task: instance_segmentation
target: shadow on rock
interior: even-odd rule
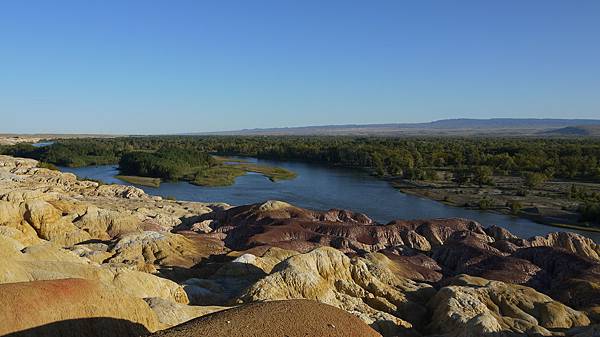
[[[98,318],[91,318],[73,319],[55,322],[4,335],[3,337],[54,337],[58,336],[65,337],[78,337],[82,336],[93,337],[112,337],[116,336],[123,337],[134,337],[147,335],[150,332],[141,324],[132,322],[127,320],[104,317]]]

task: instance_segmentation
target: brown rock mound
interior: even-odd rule
[[[139,336],[158,329],[161,327],[156,315],[142,299],[134,298],[114,289],[109,288],[96,281],[77,279],[61,279],[63,280],[39,281],[4,284],[0,284],[0,315],[2,319],[0,325],[0,335],[48,337],[60,336],[64,337],[75,336],[101,337],[108,336]]]
[[[351,337],[375,337],[380,335],[356,317],[344,311],[328,305],[308,300],[289,300],[287,301],[276,301],[250,304],[202,317],[164,331],[153,334],[152,337],[196,337],[200,336],[223,337],[258,337],[277,336],[300,337],[310,336]]]
[[[442,245],[455,231],[471,231],[485,236],[484,228],[476,222],[464,219],[445,219],[402,221],[394,221],[384,225],[375,222],[363,214],[344,210],[333,209],[328,211],[317,211],[304,209],[279,201],[268,201],[264,203],[234,207],[217,212],[206,214],[199,218],[200,223],[210,222],[210,229],[214,235],[222,237],[227,247],[234,250],[245,250],[260,246],[273,246],[303,252],[307,252],[319,246],[330,246],[347,253],[372,252],[396,246],[404,246],[423,252],[430,251],[432,247]]]

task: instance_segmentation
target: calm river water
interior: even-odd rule
[[[260,202],[272,199],[285,201],[301,207],[322,210],[333,208],[342,208],[362,212],[382,224],[395,219],[441,218],[458,217],[473,219],[487,226],[494,224],[507,228],[516,235],[526,238],[535,235],[542,235],[563,229],[539,224],[529,220],[512,216],[448,206],[439,202],[402,193],[391,187],[387,182],[379,180],[360,170],[328,167],[304,163],[249,159],[257,163],[282,167],[296,172],[298,177],[292,180],[273,182],[261,175],[252,173],[239,177],[234,185],[225,187],[201,187],[184,182],[164,183],[158,188],[139,186],[149,194],[174,197],[179,200],[187,200],[205,202],[223,202],[233,205],[240,205]],[[74,173],[80,177],[98,179],[107,183],[128,184],[114,177],[118,172],[117,166],[94,166],[79,168],[61,168],[62,171]],[[600,233],[571,230],[589,237],[600,243]]]

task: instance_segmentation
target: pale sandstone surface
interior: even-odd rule
[[[456,279],[452,280],[450,285],[440,289],[428,304],[430,309],[433,313],[428,328],[430,332],[450,337],[475,336],[482,336],[488,334],[506,334],[515,333],[530,334],[551,335],[550,329],[566,329],[589,325],[590,321],[584,313],[574,310],[531,288],[518,285],[513,285],[497,281],[492,281],[460,274]]]
[[[269,275],[252,285],[239,297],[242,302],[295,299],[312,299],[331,305],[355,314],[387,335],[398,334],[413,327],[411,322],[418,324],[426,317],[425,301],[436,292],[431,286],[398,277],[379,261],[360,258],[352,259],[334,248],[322,247],[307,253],[293,256],[275,266]]]
[[[185,304],[190,302],[182,287],[174,282],[147,272],[155,272],[163,265],[189,267],[213,251],[222,252],[223,245],[200,245],[197,238],[191,238],[170,232],[173,227],[216,208],[228,207],[224,204],[208,204],[168,201],[153,197],[134,187],[114,185],[100,185],[95,182],[78,180],[74,175],[37,167],[37,162],[33,160],[0,156],[0,283],[5,284],[33,285],[50,280],[60,281],[73,278],[91,280],[105,292],[115,292],[140,303],[144,310],[140,317],[128,316],[134,321],[147,314],[147,322],[142,324],[152,331],[174,325],[215,310],[215,308],[192,307]],[[97,297],[89,296],[89,301],[80,305],[102,309],[97,312],[110,314],[113,309],[117,318],[129,319],[122,312],[115,297],[110,301],[100,301],[95,304]],[[32,327],[61,316],[49,316],[45,319],[43,314],[40,320],[19,321],[21,325],[5,324],[16,331],[21,328]],[[85,308],[77,318],[93,318],[96,313]],[[115,335],[99,329],[99,336]],[[152,299],[153,308],[144,302],[144,298]],[[62,304],[67,305],[73,298],[67,297]],[[51,295],[47,295],[39,300],[46,302]],[[159,322],[153,309],[161,315]],[[68,288],[71,283],[65,282],[63,287]]]

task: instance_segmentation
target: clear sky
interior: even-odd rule
[[[164,133],[225,130],[245,128],[357,123],[415,122],[458,117],[482,118],[503,117],[600,118],[600,0],[500,0],[496,1],[310,0],[187,0],[86,0],[0,0],[0,132],[35,132]]]

